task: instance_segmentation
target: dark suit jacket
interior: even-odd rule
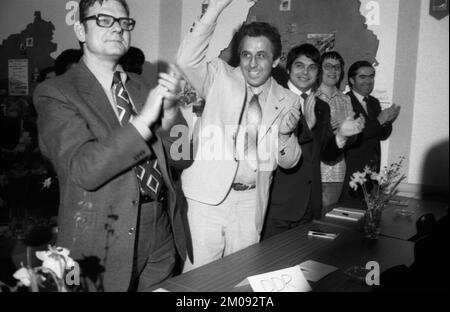
[[[184,229],[180,214],[180,210],[183,203],[176,193],[181,193],[173,185],[167,160],[172,164],[184,168],[189,163],[172,161],[168,154],[171,142],[169,134],[157,129],[151,142],[146,142],[132,124],[121,126],[101,85],[84,63],[80,62],[63,75],[46,81],[39,85],[34,94],[34,102],[38,115],[38,125],[41,152],[50,159],[57,173],[60,186],[60,202],[58,218],[59,232],[57,242],[59,246],[69,248],[74,259],[78,259],[84,256],[94,256],[102,260],[107,256],[103,283],[106,291],[126,291],[129,284],[132,268],[139,203],[139,185],[133,166],[146,159],[153,153],[157,158],[164,182],[167,187],[168,211],[174,234],[176,247],[182,258],[186,256],[186,245]],[[150,90],[138,76],[129,72],[126,87],[133,102],[139,112]],[[179,123],[186,123],[180,114]],[[111,230],[108,238],[106,227]]]
[[[352,174],[357,171],[362,171],[366,165],[374,167],[378,170],[380,166],[381,152],[380,141],[388,138],[392,131],[392,123],[386,123],[382,125],[378,122],[377,118],[381,110],[380,102],[375,98],[369,95],[367,106],[368,112],[366,112],[352,91],[347,93],[350,97],[355,115],[355,119],[361,115],[365,117],[365,128],[357,137],[356,141],[351,145],[346,148],[345,156],[346,162],[346,175],[344,181],[343,191],[341,197],[341,201],[352,201],[364,198],[362,192],[352,190],[349,186],[349,182]]]
[[[271,190],[271,199],[267,218],[271,218],[290,221],[298,221],[303,218],[310,221],[314,218],[320,218],[322,207],[322,189],[320,167],[320,160],[332,161],[341,155],[342,150],[337,147],[335,137],[332,131],[330,123],[330,109],[328,104],[317,97],[315,110],[317,121],[315,127],[310,131],[303,115],[297,128],[299,141],[302,151],[302,157],[296,166],[290,169],[283,169],[279,167],[276,171],[274,177]]]
[[[21,133],[21,120],[19,117],[15,118],[9,118],[4,115],[2,110],[0,107],[0,148],[14,149],[19,142],[20,137]]]

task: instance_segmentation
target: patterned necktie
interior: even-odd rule
[[[150,195],[152,198],[157,199],[161,188],[161,173],[158,166],[156,157],[136,166],[135,170],[139,181],[141,194]],[[119,116],[119,120],[122,126],[132,120],[136,113],[130,101],[128,93],[125,88],[120,77],[120,71],[115,71],[113,79],[113,88],[115,96],[117,109]]]
[[[255,94],[249,102],[246,117],[247,136],[246,137],[245,143],[246,159],[250,167],[256,172],[257,166],[257,148],[258,132],[258,128],[261,122],[262,116],[262,112],[261,107],[259,103],[258,95]]]

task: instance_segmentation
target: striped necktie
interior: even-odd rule
[[[257,149],[258,131],[262,118],[262,112],[258,96],[256,93],[249,102],[246,117],[247,136],[245,141],[246,159],[250,167],[256,172],[257,166]]]

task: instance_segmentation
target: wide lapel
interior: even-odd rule
[[[79,63],[73,66],[74,81],[74,85],[78,86],[79,92],[83,94],[83,98],[88,106],[95,112],[96,112],[99,118],[103,119],[105,123],[112,129],[120,127],[120,124],[115,113],[103,88],[100,83],[82,60]]]
[[[376,111],[375,112],[375,107],[376,107],[374,102],[373,101],[372,97],[369,96],[368,98],[367,105],[367,113],[369,118],[373,120],[377,118],[378,117]]]
[[[367,112],[365,110],[362,105],[352,91],[351,91],[348,93],[350,96],[352,104],[355,114],[355,118],[360,117],[358,116],[363,115],[366,120],[369,116]],[[368,102],[367,105],[369,105]]]
[[[143,92],[141,85],[139,84],[129,75],[126,82],[125,86],[128,92],[132,102],[138,112],[140,112],[146,100],[148,93]]]
[[[279,86],[273,78],[269,78],[272,80],[271,85],[267,99],[265,105],[264,103],[261,125],[265,127],[265,132],[259,134],[258,142],[261,142],[266,135],[269,131],[272,126],[281,113],[285,111],[286,107],[285,95],[280,91],[285,89]]]
[[[241,124],[245,107],[247,100],[246,96],[248,91],[246,90],[247,86],[243,75],[240,67],[236,67],[233,71],[234,75],[234,79],[229,82],[233,84],[231,88],[229,88],[233,90],[233,94],[228,98],[233,100],[228,104],[233,107],[225,107],[226,111],[232,114],[230,121],[233,124],[237,126]]]
[[[150,146],[152,151],[155,155],[157,159],[159,168],[164,182],[168,190],[168,194],[175,194],[175,190],[170,177],[169,170],[170,170],[167,162],[166,155],[162,141],[159,135],[157,129],[155,137]],[[173,221],[175,211],[173,203],[169,207],[170,213],[170,217]]]

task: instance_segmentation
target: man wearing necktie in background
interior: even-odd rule
[[[345,158],[347,166],[343,189],[341,196],[340,201],[359,205],[363,207],[367,206],[363,202],[364,197],[360,188],[356,191],[349,187],[349,182],[353,173],[357,171],[362,171],[366,165],[377,171],[380,169],[381,153],[381,147],[380,142],[387,139],[390,135],[392,131],[392,124],[398,116],[401,107],[394,104],[388,108],[381,110],[380,102],[374,97],[370,95],[374,87],[375,69],[368,61],[358,61],[351,65],[348,71],[348,79],[351,90],[347,93],[350,97],[355,117],[362,116],[366,119],[366,125],[363,132],[359,134],[356,141],[346,152]]]
[[[300,116],[298,99],[294,94],[280,86],[271,76],[272,69],[278,65],[281,52],[281,42],[278,30],[266,23],[252,23],[242,26],[237,35],[238,50],[240,62],[238,67],[233,68],[218,57],[208,62],[206,58],[207,48],[213,35],[217,19],[222,12],[233,0],[210,0],[208,9],[188,34],[179,48],[177,63],[189,81],[206,101],[201,121],[201,125],[193,135],[194,159],[193,165],[182,173],[182,186],[188,202],[188,219],[192,237],[194,255],[193,262],[186,261],[184,269],[186,271],[213,261],[253,244],[259,241],[267,204],[272,173],[278,165],[284,168],[294,167],[301,157],[301,150],[294,132]],[[202,159],[211,145],[217,147],[213,159]]]
[[[330,122],[330,110],[329,105],[314,95],[318,86],[317,81],[321,73],[320,62],[320,53],[312,44],[302,44],[291,49],[288,54],[286,65],[289,80],[286,87],[299,96],[301,103],[302,116],[297,127],[298,140],[302,150],[302,157],[295,167],[288,169],[278,168],[274,175],[269,206],[263,233],[263,239],[276,235],[299,225],[321,217],[322,211],[322,189],[320,165],[320,160],[332,161],[338,158],[343,151],[347,138],[360,132],[361,128],[356,120],[344,120],[334,135]]]
[[[92,257],[97,259],[104,268],[104,273],[95,282],[97,290],[114,291],[141,290],[160,282],[171,275],[175,264],[176,247],[183,258],[186,253],[185,234],[179,211],[183,198],[177,195],[167,166],[172,165],[183,168],[190,163],[173,161],[168,153],[175,138],[168,136],[173,125],[186,123],[175,104],[175,95],[179,88],[179,74],[159,74],[159,85],[150,91],[138,75],[126,73],[118,63],[120,58],[127,52],[130,44],[130,34],[136,22],[129,17],[129,10],[125,0],[80,0],[80,21],[75,24],[75,33],[82,46],[83,54],[81,61],[64,74],[39,85],[34,94],[34,101],[38,114],[38,126],[41,152],[49,158],[56,170],[60,186],[60,200],[57,245],[70,249],[72,258]]]

